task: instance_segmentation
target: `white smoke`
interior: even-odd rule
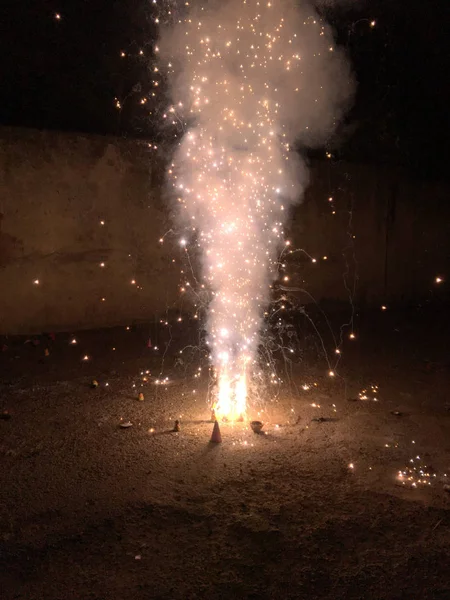
[[[212,362],[218,376],[218,412],[236,415],[244,411],[247,380],[256,356],[261,324],[278,251],[283,242],[283,227],[292,206],[300,200],[309,178],[302,157],[290,150],[295,141],[300,141],[303,147],[320,145],[331,134],[346,108],[352,89],[349,67],[341,51],[335,47],[332,32],[309,3],[290,0],[220,0],[196,6],[179,22],[162,33],[159,54],[168,67],[173,103],[169,113],[188,122],[188,129],[175,153],[169,174],[177,195],[182,222],[195,229],[202,251],[204,285],[213,293],[207,326]]]

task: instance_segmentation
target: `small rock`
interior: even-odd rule
[[[132,423],[129,421],[124,422],[120,423],[120,428],[127,428],[132,427]]]
[[[250,426],[254,433],[261,433],[263,427],[263,423],[260,421],[251,421],[250,424]]]

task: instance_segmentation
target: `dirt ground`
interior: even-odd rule
[[[272,399],[250,410],[249,417],[263,420],[265,434],[255,435],[247,423],[221,424],[223,444],[209,443],[212,427],[206,402],[207,376],[196,370],[200,362],[193,356],[185,363],[179,352],[188,337],[196,336],[195,326],[174,323],[162,375],[170,380],[157,384],[167,336],[156,325],[2,340],[0,358],[0,598],[36,600],[108,599],[243,599],[450,600],[450,492],[450,419],[448,330],[444,312],[398,314],[369,314],[358,322],[356,340],[345,340],[336,378],[327,375],[329,368],[311,337],[305,336],[302,353]],[[171,432],[175,418],[180,420],[181,432]],[[130,420],[130,428],[119,426]]]

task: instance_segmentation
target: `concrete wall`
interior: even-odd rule
[[[176,299],[179,271],[158,243],[158,239],[168,226],[168,215],[158,195],[152,188],[151,160],[146,145],[104,138],[29,130],[0,129],[0,333],[65,330],[121,324],[136,319],[146,319],[169,306]],[[130,284],[134,278],[138,285]]]
[[[173,247],[158,244],[158,238],[171,227],[168,209],[161,198],[161,176],[145,143],[88,136],[6,128],[0,130],[0,333],[67,330],[123,324],[149,318],[179,304],[178,288],[180,265],[173,261]],[[312,166],[311,184],[303,204],[295,210],[291,224],[293,244],[317,259],[315,264],[305,254],[297,253],[289,257],[293,285],[304,289],[318,300],[345,302],[357,276],[356,300],[365,304],[401,303],[426,299],[435,293],[433,281],[436,274],[446,272],[449,263],[448,216],[448,191],[444,186],[407,181],[400,173],[373,168],[327,162]],[[309,296],[299,293],[306,302]]]

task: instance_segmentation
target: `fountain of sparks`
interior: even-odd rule
[[[166,113],[186,122],[186,130],[175,152],[168,175],[180,206],[180,219],[195,235],[202,252],[203,283],[211,293],[206,326],[210,357],[217,381],[214,407],[216,416],[233,420],[246,416],[248,391],[258,359],[259,336],[265,308],[269,300],[270,285],[275,275],[278,251],[284,243],[283,228],[291,207],[300,200],[307,181],[307,170],[300,155],[292,151],[292,145],[299,138],[304,145],[312,146],[324,141],[333,129],[347,102],[351,88],[351,79],[345,59],[334,46],[330,30],[310,5],[289,0],[222,0],[191,9],[162,32],[159,48],[162,63],[166,65],[173,102]]]

